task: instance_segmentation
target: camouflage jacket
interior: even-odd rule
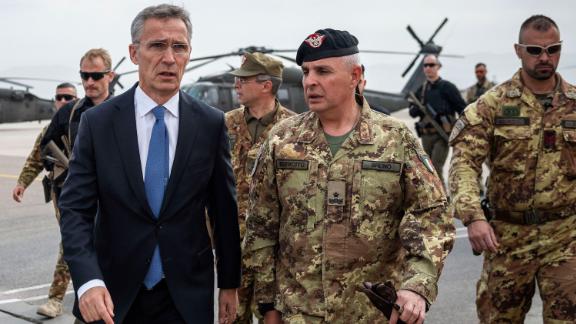
[[[465,94],[466,103],[469,104],[474,102],[480,97],[478,96],[477,95],[478,85],[477,83],[469,87],[466,91],[466,96]],[[485,93],[490,89],[496,85],[492,82],[488,80],[485,80],[481,87],[481,94]]]
[[[38,135],[36,139],[32,150],[28,156],[18,178],[17,183],[22,186],[26,188],[31,184],[42,171],[44,167],[42,159],[40,143],[48,126],[45,126],[42,130]]]
[[[437,281],[445,259],[452,246],[454,235],[452,220],[445,211],[446,201],[441,184],[431,165],[430,160],[405,125],[395,119],[373,110],[365,103],[359,121],[336,155],[332,156],[317,115],[311,111],[283,121],[272,129],[259,154],[252,181],[246,236],[244,242],[244,263],[255,275],[255,300],[259,303],[275,303],[275,307],[283,313],[284,318],[313,318],[317,321],[335,323],[373,323],[385,321],[383,316],[356,287],[364,281],[380,282],[393,279],[398,288],[413,290],[433,302],[437,293]]]
[[[481,171],[481,165],[487,158],[490,166],[490,173],[488,181],[488,196],[492,207],[497,210],[516,211],[525,211],[530,209],[547,210],[576,205],[576,88],[565,82],[556,74],[561,83],[554,95],[551,108],[545,111],[541,104],[530,90],[522,85],[519,71],[509,80],[487,92],[476,102],[468,106],[464,114],[456,123],[450,139],[453,152],[449,175],[450,188],[454,204],[455,216],[463,221],[466,225],[475,220],[485,220],[480,205],[478,184],[477,179]]]
[[[248,129],[244,112],[246,108],[242,107],[230,111],[225,114],[225,120],[231,145],[232,164],[236,182],[239,221],[241,238],[243,238],[245,233],[245,226],[246,212],[248,204],[248,199],[250,179],[250,173],[253,167],[258,150],[268,135],[269,130],[282,119],[295,115],[295,113],[282,106],[276,100],[276,112],[274,116],[274,120],[264,131],[259,138],[253,140]]]

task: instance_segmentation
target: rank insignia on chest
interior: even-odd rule
[[[328,181],[328,186],[327,205],[332,206],[345,206],[346,188],[346,181]]]
[[[548,129],[550,130],[544,130],[543,135],[543,145],[544,149],[549,150],[553,150],[555,149],[556,139],[556,131],[552,129]]]
[[[516,98],[521,97],[522,93],[520,89],[516,88],[514,88],[507,91],[506,96],[510,98]]]
[[[509,117],[516,117],[520,116],[520,108],[516,106],[503,106],[502,109],[502,116]]]
[[[230,148],[233,149],[236,142],[236,136],[234,135],[229,135],[229,138]]]

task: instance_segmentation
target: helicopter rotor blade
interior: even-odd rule
[[[117,69],[123,62],[126,58],[126,56],[123,56],[120,60],[115,66],[112,70],[112,71],[116,71]]]
[[[378,50],[361,50],[360,53],[379,54],[383,54],[402,55],[414,55],[419,54],[414,52],[396,51]]]
[[[411,62],[406,69],[402,74],[402,77],[404,77],[412,68],[418,59],[419,59],[420,55],[421,54],[417,54],[413,60]]]
[[[410,25],[406,26],[407,30],[410,34],[418,43],[421,48],[425,45],[421,40],[416,34]]]
[[[200,63],[193,66],[189,67],[185,69],[185,72],[188,72],[203,66],[211,63],[221,58],[222,57],[216,57],[212,59],[205,62]]]
[[[29,89],[33,88],[33,86],[18,82],[9,80],[10,79],[9,78],[4,78],[0,78],[0,82],[2,82],[19,86],[26,88],[26,92]],[[10,78],[11,79],[15,79],[14,78]]]
[[[294,58],[283,55],[276,54],[272,54],[274,55],[281,58],[291,62],[296,63],[296,60]]]
[[[432,34],[427,43],[429,43],[433,42],[433,40],[438,33],[443,27],[447,22],[448,20],[448,18],[444,18],[444,19],[440,25],[437,28],[433,34]]]

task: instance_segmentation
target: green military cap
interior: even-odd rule
[[[242,63],[240,68],[235,70],[231,72],[232,75],[242,77],[246,77],[258,75],[268,75],[273,77],[282,78],[283,65],[282,62],[262,53],[255,52],[253,53],[245,53],[243,57]]]

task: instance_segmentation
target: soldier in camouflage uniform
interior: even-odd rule
[[[493,82],[488,80],[486,77],[487,73],[487,69],[485,63],[477,63],[475,66],[475,74],[477,79],[477,83],[469,87],[466,91],[465,99],[468,104],[475,102],[479,97],[491,88],[495,86]]]
[[[526,20],[520,29],[519,44],[515,45],[517,55],[522,60],[522,68],[509,80],[487,92],[478,101],[467,108],[452,133],[450,142],[454,149],[450,172],[450,183],[456,216],[467,226],[469,239],[474,250],[485,252],[483,271],[477,286],[477,312],[481,323],[522,323],[530,307],[536,283],[543,301],[543,317],[545,323],[576,323],[576,88],[565,82],[555,71],[560,58],[561,44],[558,26],[549,18],[538,14]],[[481,170],[481,165],[485,158],[489,160],[490,170],[488,193],[491,206],[489,223],[481,210],[476,179]]]
[[[42,315],[53,318],[62,314],[62,303],[70,278],[70,274],[62,254],[62,245],[60,244],[57,261],[53,276],[53,280],[49,290],[48,302],[38,307],[37,312]],[[28,157],[17,181],[17,184],[13,190],[13,199],[17,202],[21,202],[26,189],[44,169],[41,152],[40,143],[48,126],[45,126],[36,139],[33,148]],[[76,89],[71,83],[62,83],[56,87],[55,103],[54,104],[57,112],[62,106],[76,98]],[[60,222],[60,215],[57,206],[57,202],[53,190],[49,190],[54,207],[56,219]],[[53,174],[47,176],[50,180]]]
[[[273,125],[286,118],[296,114],[282,106],[276,98],[277,91],[282,81],[283,66],[281,62],[261,53],[246,53],[243,58],[243,62],[240,68],[232,72],[235,77],[235,87],[241,107],[226,113],[225,120],[231,142],[232,163],[236,182],[240,231],[241,239],[245,233],[245,223],[250,180],[250,172],[253,168],[257,153]],[[239,300],[237,323],[251,323],[253,314],[260,316],[255,310],[255,304],[253,300],[253,277],[247,269],[243,269],[242,284],[238,292]]]
[[[436,299],[438,279],[445,259],[453,244],[454,230],[451,219],[445,211],[446,199],[439,179],[428,157],[404,124],[370,108],[365,99],[362,107],[355,103],[354,91],[362,76],[356,38],[343,30],[323,29],[307,37],[298,50],[297,63],[302,66],[305,97],[310,111],[282,121],[272,129],[258,156],[252,179],[244,252],[246,265],[255,275],[255,295],[260,313],[265,314],[265,323],[356,323],[384,323],[386,319],[357,288],[365,281],[380,282],[391,280],[399,290],[396,303],[401,306],[401,319],[409,323],[422,323],[426,308]],[[391,317],[394,322],[400,314],[394,309]]]

